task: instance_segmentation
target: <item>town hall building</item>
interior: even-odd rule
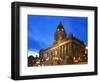
[[[61,22],[60,22],[56,29],[56,32],[54,34],[54,41],[52,45],[53,46],[48,47],[50,48],[45,49],[41,49],[39,53],[40,60],[40,64],[43,65],[60,65],[75,64],[86,64],[88,60],[88,51],[86,46],[83,42],[78,39],[72,34],[71,33],[69,37],[67,34],[68,33],[66,33],[64,28]]]

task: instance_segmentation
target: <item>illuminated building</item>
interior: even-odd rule
[[[40,59],[41,66],[42,65],[59,65],[74,64],[80,64],[87,63],[87,59],[88,51],[86,54],[87,48],[86,50],[86,45],[81,41],[71,34],[72,35],[68,36],[67,35],[63,26],[61,22],[60,22],[58,26],[57,27],[56,31],[54,35],[54,40],[55,40],[52,46],[46,49],[41,49],[39,53]]]

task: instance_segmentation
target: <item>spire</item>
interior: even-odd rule
[[[58,27],[57,25],[57,29],[62,29],[63,27],[62,22],[60,20]]]
[[[62,25],[62,22],[60,20],[59,25],[63,26]]]

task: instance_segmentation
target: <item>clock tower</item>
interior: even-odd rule
[[[57,27],[55,34],[55,43],[54,41],[55,44],[58,43],[62,42],[66,40],[66,33],[63,26],[61,22],[60,22],[58,26]]]

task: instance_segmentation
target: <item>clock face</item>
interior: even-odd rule
[[[57,29],[57,31],[64,31],[63,27],[62,29]]]
[[[64,29],[61,29],[62,32]]]
[[[59,29],[56,30],[59,31]]]

